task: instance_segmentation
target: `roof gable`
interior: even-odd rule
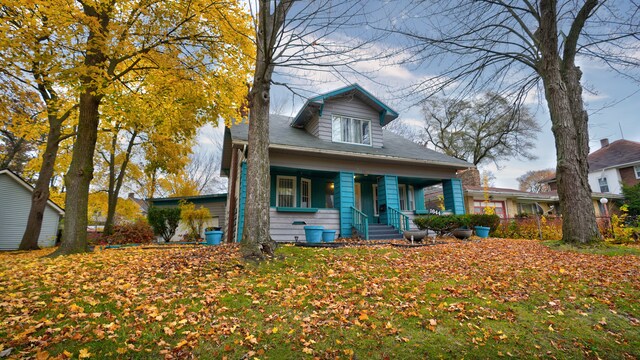
[[[382,127],[398,117],[398,113],[357,84],[353,84],[324,94],[322,94],[311,98],[307,100],[301,109],[293,119],[290,126],[301,128],[309,121],[315,112],[322,112],[325,102],[336,97],[352,94],[369,106],[376,110],[379,115],[380,124]]]
[[[5,175],[13,180],[22,186],[30,192],[31,194],[35,188],[28,183],[28,182],[18,175],[8,169],[0,170],[0,175]],[[65,211],[59,206],[51,200],[47,198],[47,204],[53,208],[57,212],[61,215],[64,215]]]
[[[636,162],[640,162],[640,142],[621,139],[622,140],[617,140],[595,151],[588,155],[589,171],[592,172],[607,168],[614,167],[618,165],[631,164]]]

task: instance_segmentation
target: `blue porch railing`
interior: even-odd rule
[[[409,230],[409,217],[403,213],[399,210],[391,207],[387,207],[388,215],[388,224],[398,230],[401,231]]]
[[[363,235],[365,240],[369,240],[369,233],[368,216],[354,207],[352,205],[351,209],[352,215],[352,225],[359,233]]]

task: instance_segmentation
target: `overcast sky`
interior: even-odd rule
[[[400,113],[398,120],[412,124],[419,124],[422,114],[415,98],[408,96],[404,90],[420,79],[438,74],[438,68],[412,65],[398,65],[409,55],[387,40],[361,49],[361,58],[371,58],[374,54],[384,52],[394,55],[383,60],[362,61],[354,65],[358,73],[329,71],[278,69],[279,74],[273,78],[278,81],[295,83],[298,93],[294,94],[286,88],[276,86],[272,87],[272,112],[294,117],[306,98],[357,82],[367,90]],[[577,61],[583,72],[582,82],[585,89],[583,94],[590,120],[589,132],[591,152],[600,148],[600,139],[607,138],[612,142],[623,137],[629,140],[640,141],[640,84],[607,70],[605,66],[579,57]],[[527,97],[527,104],[532,110],[542,129],[538,136],[535,152],[539,159],[522,161],[516,159],[501,162],[499,171],[494,165],[481,166],[481,170],[492,170],[496,176],[495,185],[501,187],[518,188],[516,178],[527,171],[548,168],[555,168],[555,147],[548,110],[542,96],[534,91]],[[220,136],[222,129],[214,130],[210,128],[202,132],[201,139],[205,145],[208,138]],[[284,75],[293,75],[292,79]]]

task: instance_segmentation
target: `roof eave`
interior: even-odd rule
[[[397,157],[385,155],[369,154],[344,151],[320,149],[318,148],[308,148],[288,145],[274,144],[270,144],[268,148],[279,150],[288,150],[306,153],[332,155],[359,158],[399,161],[417,164],[425,164],[442,166],[455,168],[457,170],[461,170],[466,169],[473,165],[469,163],[462,164],[433,160],[412,159],[412,158]],[[234,145],[245,145],[249,143],[245,140],[234,140]]]

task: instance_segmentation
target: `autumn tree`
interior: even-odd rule
[[[37,153],[36,149],[38,144],[46,134],[46,127],[42,112],[41,103],[36,93],[10,81],[3,81],[0,85],[0,169],[8,168],[14,172],[22,175],[26,165]]]
[[[67,73],[73,66],[74,59],[70,57],[67,49],[72,48],[73,28],[69,28],[68,18],[52,9],[56,6],[51,2],[52,6],[38,6],[34,4],[27,6],[20,1],[8,1],[3,2],[0,12],[0,72],[4,85],[11,88],[13,94],[20,94],[19,100],[39,109],[46,121],[47,127],[43,132],[46,136],[37,177],[32,195],[30,211],[26,228],[19,249],[24,250],[36,249],[45,208],[50,194],[49,187],[53,174],[60,142],[73,134],[65,131],[65,122],[75,114],[77,106],[64,89],[68,83]],[[28,124],[32,132],[39,132],[38,127],[33,124]],[[65,28],[66,36],[58,32],[56,28]]]
[[[168,161],[179,164],[184,156],[190,149],[198,128],[210,120],[199,111],[207,107],[208,96],[206,88],[194,88],[194,84],[183,80],[186,75],[176,70],[159,74],[140,82],[135,81],[127,87],[117,84],[113,86],[122,88],[105,98],[102,114],[101,129],[98,138],[95,160],[97,171],[92,186],[108,193],[108,203],[104,231],[106,235],[110,234],[113,228],[119,196],[134,157],[140,157],[145,145],[149,146],[150,142],[159,141],[153,145],[168,151]],[[166,103],[167,99],[177,99],[169,107]]]
[[[518,181],[520,190],[525,191],[537,193],[549,191],[551,190],[548,184],[544,183],[544,181],[556,176],[555,175],[555,169],[543,169],[541,170],[531,170],[522,175],[516,179]]]
[[[426,100],[423,109],[424,115],[422,129],[416,129],[401,123],[389,125],[391,131],[395,131],[427,147],[434,148],[446,154],[476,165],[494,162],[497,166],[501,161],[514,158],[535,159],[535,155],[530,151],[535,148],[535,140],[540,129],[535,119],[526,107],[511,104],[503,97],[497,94],[486,93],[478,97],[467,100],[439,97]]]
[[[247,190],[243,236],[241,247],[244,258],[260,260],[273,255],[275,244],[269,235],[270,224],[269,209],[270,197],[269,152],[269,114],[272,85],[282,85],[295,92],[296,90],[289,84],[273,80],[276,69],[323,69],[327,71],[342,68],[348,69],[350,65],[360,60],[368,60],[362,53],[359,59],[354,56],[356,50],[364,48],[372,39],[360,40],[355,37],[350,42],[338,36],[338,31],[344,31],[363,25],[362,12],[366,7],[366,2],[344,0],[340,1],[329,0],[302,2],[291,0],[257,0],[250,2],[254,24],[256,53],[253,79],[248,97],[249,103],[249,120],[247,162]]]
[[[550,114],[556,149],[558,192],[563,212],[563,242],[581,244],[602,241],[596,222],[588,179],[588,116],[583,102],[582,71],[576,64],[577,58],[601,63],[626,77],[635,77],[640,66],[640,44],[637,40],[640,29],[638,5],[631,2],[608,2],[597,0],[577,1],[573,0],[507,1],[482,0],[478,1],[416,1],[402,10],[411,12],[412,17],[395,22],[388,28],[395,36],[408,40],[412,58],[422,65],[430,65],[437,69],[437,76],[426,76],[414,89],[426,98],[444,90],[461,96],[480,89],[498,92],[512,101],[521,103],[536,90],[543,94]]]
[[[70,166],[65,176],[66,199],[65,204],[66,216],[62,245],[54,255],[86,251],[86,235],[88,195],[93,173],[93,156],[97,138],[100,116],[100,107],[104,99],[118,90],[114,85],[125,82],[129,84],[144,82],[162,72],[180,71],[182,77],[179,81],[191,84],[195,92],[204,89],[209,98],[208,105],[200,110],[200,115],[215,122],[220,118],[230,121],[236,117],[244,101],[244,84],[249,66],[246,55],[252,53],[248,40],[236,30],[245,28],[243,33],[248,32],[248,17],[236,2],[185,1],[161,2],[102,0],[104,1],[34,1],[24,5],[19,1],[7,2],[3,7],[4,14],[14,26],[5,30],[6,39],[1,44],[18,52],[24,44],[30,45],[42,41],[47,47],[36,55],[29,53],[24,55],[24,62],[29,64],[44,59],[49,62],[64,62],[53,66],[40,66],[28,76],[39,76],[43,69],[51,76],[37,83],[51,86],[46,95],[57,94],[55,90],[66,89],[65,93],[74,95],[79,101],[72,106],[78,108],[78,123]],[[59,115],[61,106],[50,106],[58,117],[70,115],[69,109]],[[29,29],[33,26],[44,31],[19,38],[24,33],[34,32]],[[166,98],[166,107],[181,99]],[[23,73],[12,73],[13,77],[21,80]]]

